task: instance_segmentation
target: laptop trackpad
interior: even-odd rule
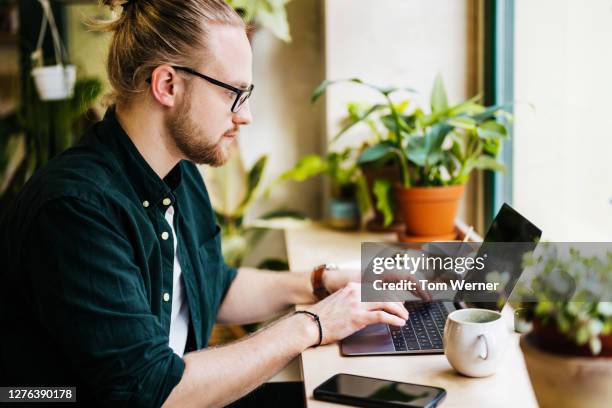
[[[369,325],[343,340],[341,346],[342,353],[346,355],[363,354],[387,352],[391,352],[395,351],[392,339],[387,324],[378,323],[380,324]]]

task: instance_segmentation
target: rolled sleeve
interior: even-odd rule
[[[231,267],[228,265],[224,263],[224,287],[222,293],[221,302],[222,302],[227,294],[232,283],[236,277],[238,272],[237,268]]]
[[[141,272],[134,259],[133,249],[125,233],[109,220],[118,219],[97,203],[71,197],[48,201],[38,213],[30,228],[28,258],[24,261],[32,294],[31,302],[37,318],[68,359],[67,364],[83,381],[100,404],[112,406],[151,407],[161,406],[181,378],[184,370],[184,361],[168,346],[168,336],[157,317],[151,311],[149,289],[145,287]]]

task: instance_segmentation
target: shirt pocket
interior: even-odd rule
[[[204,302],[210,307],[215,315],[219,305],[220,299],[224,289],[224,259],[221,250],[221,229],[217,224],[214,234],[201,244],[198,250],[199,259],[202,266],[203,274],[203,290],[205,294]]]

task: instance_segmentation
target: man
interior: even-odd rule
[[[252,91],[252,56],[244,25],[238,15],[222,0],[139,0],[124,3],[119,18],[103,27],[114,31],[107,66],[116,101],[103,120],[88,130],[80,144],[54,159],[28,182],[2,224],[1,248],[6,267],[1,270],[0,326],[4,332],[0,341],[1,385],[77,386],[77,400],[85,406],[176,407],[226,405],[255,389],[308,347],[339,340],[369,324],[381,322],[403,326],[408,314],[400,303],[360,303],[359,289],[347,272],[319,270],[314,280],[317,292],[328,291],[332,294],[307,309],[310,313],[291,314],[244,340],[223,347],[205,348],[214,321],[238,324],[260,321],[295,305],[315,302],[310,273],[273,273],[244,268],[237,271],[225,265],[220,250],[220,238],[206,190],[194,162],[218,166],[226,161],[229,147],[242,126],[251,122],[248,98]],[[104,1],[112,6],[122,2]]]

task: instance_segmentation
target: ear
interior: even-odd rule
[[[154,99],[163,106],[168,107],[173,107],[177,101],[177,94],[183,91],[184,87],[182,80],[177,74],[175,69],[168,65],[160,65],[153,70],[150,81],[150,89]]]

